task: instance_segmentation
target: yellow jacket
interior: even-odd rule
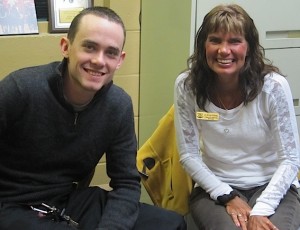
[[[193,186],[191,178],[187,174],[182,167],[179,161],[179,155],[177,149],[174,122],[174,105],[170,109],[159,122],[158,126],[151,136],[138,151],[137,158],[137,167],[142,176],[142,182],[151,199],[155,205],[174,211],[183,215],[187,214],[189,210],[188,203],[188,199]]]

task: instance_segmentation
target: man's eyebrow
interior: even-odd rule
[[[112,51],[117,54],[121,53],[120,52],[120,49],[116,47],[111,46],[107,48],[109,49],[108,50]]]
[[[86,39],[87,40],[83,40],[82,43],[83,45],[86,44],[97,46],[98,46],[100,45],[92,40]],[[117,47],[113,46],[109,46],[108,49],[115,52],[116,53],[118,54],[122,51]]]
[[[91,40],[90,40],[86,39],[88,40],[84,40],[83,39],[82,44],[88,44],[97,46],[99,45],[95,42]]]

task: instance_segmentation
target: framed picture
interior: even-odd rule
[[[20,1],[6,1],[0,0],[0,35],[15,35],[30,34],[34,34],[38,33],[38,26],[35,6],[34,0]]]
[[[55,33],[63,33],[67,32],[72,20],[79,12],[85,8],[91,7],[93,4],[93,0],[48,0],[49,18],[49,22],[50,32]]]

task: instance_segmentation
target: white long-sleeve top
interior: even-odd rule
[[[300,161],[299,138],[291,91],[287,81],[284,77],[276,73],[266,75],[263,89],[256,98],[245,106],[243,103],[234,109],[228,110],[221,109],[210,102],[206,103],[207,114],[202,112],[197,105],[195,97],[188,85],[184,83],[188,73],[181,73],[176,80],[174,97],[176,135],[181,164],[196,183],[196,186],[200,186],[208,192],[214,201],[218,196],[231,193],[233,187],[241,189],[248,189],[270,183],[258,199],[250,214],[268,216],[274,214],[275,210],[292,183],[299,187],[297,176]]]

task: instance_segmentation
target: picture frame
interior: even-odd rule
[[[78,13],[84,9],[92,6],[93,4],[93,0],[48,0],[49,18],[49,29],[51,33],[66,33],[68,30],[72,20]]]
[[[35,34],[39,34],[38,25],[36,11],[34,0],[20,1],[21,2],[11,1],[0,1],[0,36],[5,35],[18,35]]]

